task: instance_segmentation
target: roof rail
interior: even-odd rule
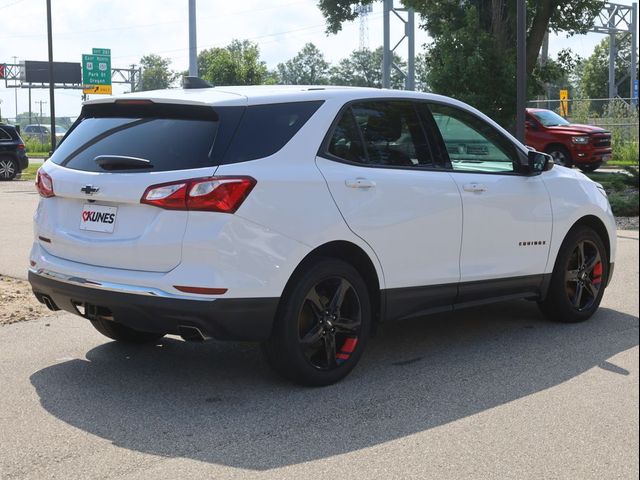
[[[183,76],[183,89],[192,89],[211,88],[214,86],[199,77],[191,76]]]

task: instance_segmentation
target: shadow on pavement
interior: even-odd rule
[[[44,408],[58,419],[128,449],[168,457],[182,457],[240,468],[265,470],[351,452],[442,425],[550,388],[596,367],[624,375],[627,371],[609,362],[613,355],[638,345],[638,318],[603,308],[588,322],[571,326],[544,322],[534,305],[525,301],[491,306],[444,315],[382,325],[357,369],[343,382],[320,390],[295,387],[274,376],[262,361],[257,345],[216,343],[190,344],[168,338],[156,346],[130,347],[108,342],[86,353],[86,360],[71,360],[42,369],[30,377]]]

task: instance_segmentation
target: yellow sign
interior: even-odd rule
[[[112,85],[84,85],[83,89],[83,93],[88,94],[105,94],[112,95]]]
[[[568,103],[569,93],[567,89],[561,89],[559,93],[560,99],[560,115],[564,117],[568,117]]]

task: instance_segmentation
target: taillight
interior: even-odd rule
[[[17,149],[19,150],[23,150],[25,149],[25,145],[22,143],[21,143],[17,145]]]
[[[37,171],[36,186],[38,191],[41,197],[46,198],[55,196],[53,186],[53,182],[51,177],[40,169]]]
[[[221,176],[186,180],[170,183],[154,185],[147,188],[141,199],[141,203],[147,204],[170,210],[181,210],[208,211],[226,213],[234,213],[240,206],[256,184],[256,180],[251,177],[229,177]]]

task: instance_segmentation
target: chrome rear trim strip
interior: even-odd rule
[[[130,294],[176,299],[198,301],[213,301],[214,299],[173,294],[156,288],[101,281],[97,281],[75,276],[71,276],[43,269],[29,269],[30,272],[41,277],[69,284],[99,290]]]

